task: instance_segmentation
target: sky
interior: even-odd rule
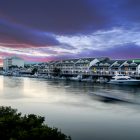
[[[17,56],[22,58],[30,62],[46,62],[52,60],[59,60],[72,58],[93,57],[109,57],[112,59],[123,59],[140,58],[140,0],[0,0],[0,64],[4,58],[11,56]]]

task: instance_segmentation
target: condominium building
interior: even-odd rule
[[[57,61],[53,61],[42,64],[38,66],[38,72],[41,73],[51,74],[55,68],[60,69],[61,72],[59,73],[64,74],[73,74],[80,75],[78,74],[87,75],[101,74],[104,75],[112,75],[117,73],[129,75],[140,75],[140,61],[139,59],[135,60],[110,60],[110,59],[106,57],[101,57],[103,58],[89,58],[71,59]]]
[[[19,67],[24,67],[24,60],[18,57],[7,57],[9,58],[5,58],[3,61],[3,69],[5,70],[9,70],[12,66]]]

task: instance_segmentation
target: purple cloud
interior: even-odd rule
[[[138,46],[134,44],[128,44],[124,45],[116,46],[115,47],[104,50],[93,50],[95,51],[87,49],[85,49],[81,54],[80,52],[79,57],[86,57],[84,56],[91,57],[109,57],[113,59],[125,59],[136,58],[140,58],[140,46]]]
[[[33,30],[24,26],[20,26],[22,25],[12,23],[6,20],[0,19],[0,42],[2,46],[13,47],[23,47],[21,48],[33,46],[35,47],[39,46],[48,46],[52,45],[53,46],[55,45],[59,45],[59,43],[54,37],[52,34],[38,31],[37,30]]]
[[[40,29],[44,31],[51,32],[59,34],[65,34],[63,33],[69,34],[85,32],[90,31],[97,28],[103,27],[106,23],[106,16],[105,18],[103,11],[102,14],[96,4],[92,2],[92,7],[90,3],[93,0],[45,0],[35,0],[26,1],[12,0],[14,1],[8,0],[4,0],[6,1],[1,1],[0,4],[1,13],[10,19],[15,21],[16,22],[27,26],[33,28]]]

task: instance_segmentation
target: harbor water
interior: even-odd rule
[[[8,77],[0,76],[0,105],[6,106],[10,106],[17,109],[24,114],[29,114],[34,113],[38,115],[44,116],[47,124],[52,127],[56,127],[66,134],[71,136],[73,140],[100,140],[104,139],[111,140],[140,140],[140,87],[136,86],[124,86],[105,84],[82,82],[59,80],[50,80],[33,78],[17,77]]]

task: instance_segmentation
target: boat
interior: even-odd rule
[[[93,81],[92,76],[89,77],[81,79],[82,82],[94,82],[94,79]]]
[[[70,80],[75,81],[81,81],[82,79],[82,75],[78,75],[75,77],[71,77]]]
[[[115,76],[111,78],[111,79],[108,83],[112,84],[125,85],[140,85],[140,80],[134,79],[128,76],[121,74],[116,74]]]
[[[7,76],[12,76],[12,72],[7,71],[2,73],[4,74],[2,75]]]

